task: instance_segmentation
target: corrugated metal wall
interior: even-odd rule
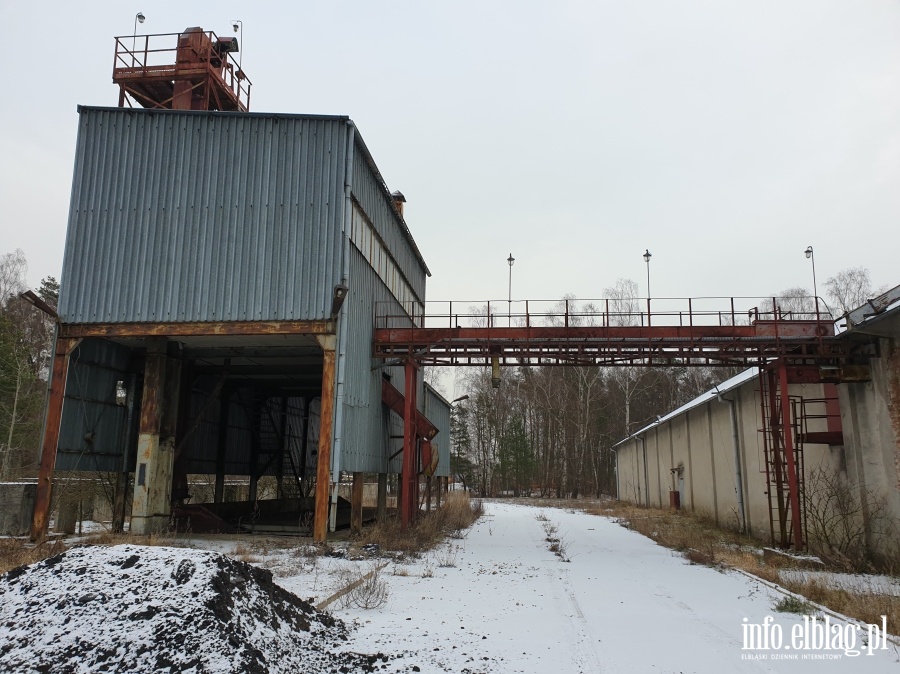
[[[329,318],[333,288],[341,279],[343,250],[350,250],[349,294],[343,318],[349,325],[344,381],[341,470],[398,473],[401,459],[386,460],[403,443],[388,436],[402,434],[402,423],[394,413],[385,414],[381,401],[381,377],[387,372],[398,389],[404,390],[403,367],[373,369],[372,334],[376,302],[395,305],[391,313],[402,314],[400,305],[358,250],[346,242],[345,184],[349,178],[353,195],[370,219],[418,299],[424,301],[426,270],[361,139],[357,137],[352,176],[346,176],[349,121],[343,117],[156,111],[112,108],[80,108],[79,132],[59,312],[64,323],[99,323],[284,320],[316,320]],[[230,404],[226,473],[245,474],[250,450],[250,418],[234,398]],[[189,472],[214,472],[219,410],[214,404],[188,445]],[[74,452],[85,425],[71,421],[63,423],[64,438]],[[109,390],[109,377],[91,374],[90,386]],[[203,390],[192,394],[192,415],[205,404]],[[439,442],[443,469],[449,462],[449,442]],[[310,419],[310,441],[318,432],[318,423]],[[419,408],[426,399],[420,387]]]
[[[426,271],[404,231],[404,225],[396,216],[391,198],[385,187],[368,162],[368,152],[364,145],[358,141],[354,158],[352,193],[384,242],[413,291],[421,302],[425,300]]]
[[[179,112],[130,109],[80,108],[79,133],[59,308],[64,323],[176,321],[316,320],[329,317],[333,286],[340,281],[341,247],[348,126],[347,118]]]
[[[426,383],[425,387],[425,399],[423,414],[440,430],[432,442],[432,446],[437,447],[439,454],[439,463],[435,475],[443,477],[450,475],[450,415],[451,409],[450,405],[436,390]]]
[[[110,472],[121,470],[125,444],[127,410],[117,399],[118,382],[127,387],[129,379],[128,367],[131,356],[130,349],[102,339],[84,339],[71,356],[64,400],[56,466],[57,470]]]
[[[358,250],[351,246],[349,292],[345,305],[347,312],[345,318],[352,327],[348,335],[345,375],[344,417],[342,426],[343,438],[341,457],[341,470],[379,473],[388,470],[387,457],[397,449],[384,453],[386,444],[392,446],[399,441],[388,441],[387,435],[402,433],[402,429],[387,430],[383,421],[381,394],[382,372],[391,375],[391,384],[404,391],[403,367],[371,369],[378,364],[372,357],[375,302],[394,302],[398,313],[400,308],[384,284]],[[395,470],[399,473],[399,462]]]

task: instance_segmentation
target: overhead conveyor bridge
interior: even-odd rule
[[[397,313],[396,303],[376,306],[373,357],[386,363],[405,364],[407,382],[415,381],[415,370],[422,366],[490,366],[495,387],[500,383],[500,366],[759,366],[768,384],[761,391],[768,413],[763,418],[767,463],[778,467],[770,476],[770,500],[780,516],[773,518],[773,541],[803,549],[801,446],[793,437],[788,392],[789,383],[837,382],[849,356],[850,341],[835,335],[834,318],[819,298],[764,298],[625,299],[494,302],[483,303],[447,302],[428,303],[420,316]],[[416,461],[418,432],[414,413],[404,416],[404,465],[401,492],[401,519],[405,526],[414,518],[417,499]],[[416,402],[408,398],[404,402],[414,410]],[[836,426],[828,429],[839,436],[841,430]]]

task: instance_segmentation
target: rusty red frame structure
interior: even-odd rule
[[[249,110],[251,82],[227,49],[235,38],[220,38],[213,32],[195,28],[179,33],[116,37],[112,82],[120,87],[119,107],[131,106],[129,97],[145,108],[236,111],[245,112]]]
[[[782,298],[772,298],[769,311],[753,307],[741,312],[736,307],[736,298],[722,298],[724,309],[695,309],[696,299],[676,300],[684,307],[674,310],[665,308],[666,301],[653,300],[664,308],[654,314],[649,299],[645,313],[635,301],[625,303],[605,300],[581,310],[570,299],[555,304],[552,311],[532,311],[532,302],[524,301],[524,312],[509,313],[508,323],[517,323],[516,327],[501,327],[489,304],[456,313],[448,302],[446,312],[426,313],[414,318],[413,327],[396,327],[408,322],[408,315],[391,314],[386,305],[376,308],[373,354],[376,359],[405,365],[407,391],[414,392],[405,399],[401,522],[405,528],[415,519],[418,453],[414,394],[416,370],[422,366],[487,366],[493,362],[511,366],[582,365],[621,366],[759,366],[766,376],[761,391],[764,424],[768,419],[767,468],[774,467],[768,483],[775,486],[778,506],[781,542],[802,550],[805,545],[802,522],[802,481],[800,461],[795,449],[788,389],[789,382],[820,382],[819,367],[841,364],[847,355],[847,342],[835,336],[832,315],[820,311],[818,298],[813,313],[789,313],[778,310]]]

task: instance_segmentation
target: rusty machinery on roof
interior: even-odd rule
[[[198,27],[190,27],[179,33],[117,37],[114,56],[113,83],[119,85],[119,107],[131,106],[132,100],[144,108],[248,112],[251,82],[231,55],[239,50],[238,40],[233,37],[220,38],[212,31],[204,31]]]

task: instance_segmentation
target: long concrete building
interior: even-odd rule
[[[858,504],[860,525],[864,527],[870,553],[892,555],[900,550],[900,430],[900,286],[844,316],[838,323],[841,337],[849,343],[854,357],[843,367],[821,372],[820,383],[790,383],[791,430],[799,469],[804,543],[816,535],[815,513],[830,507],[825,501],[837,494]],[[615,445],[618,497],[628,502],[655,507],[682,507],[714,519],[719,525],[742,530],[758,538],[779,543],[780,529],[777,475],[765,430],[765,378],[753,367],[639,430]]]

